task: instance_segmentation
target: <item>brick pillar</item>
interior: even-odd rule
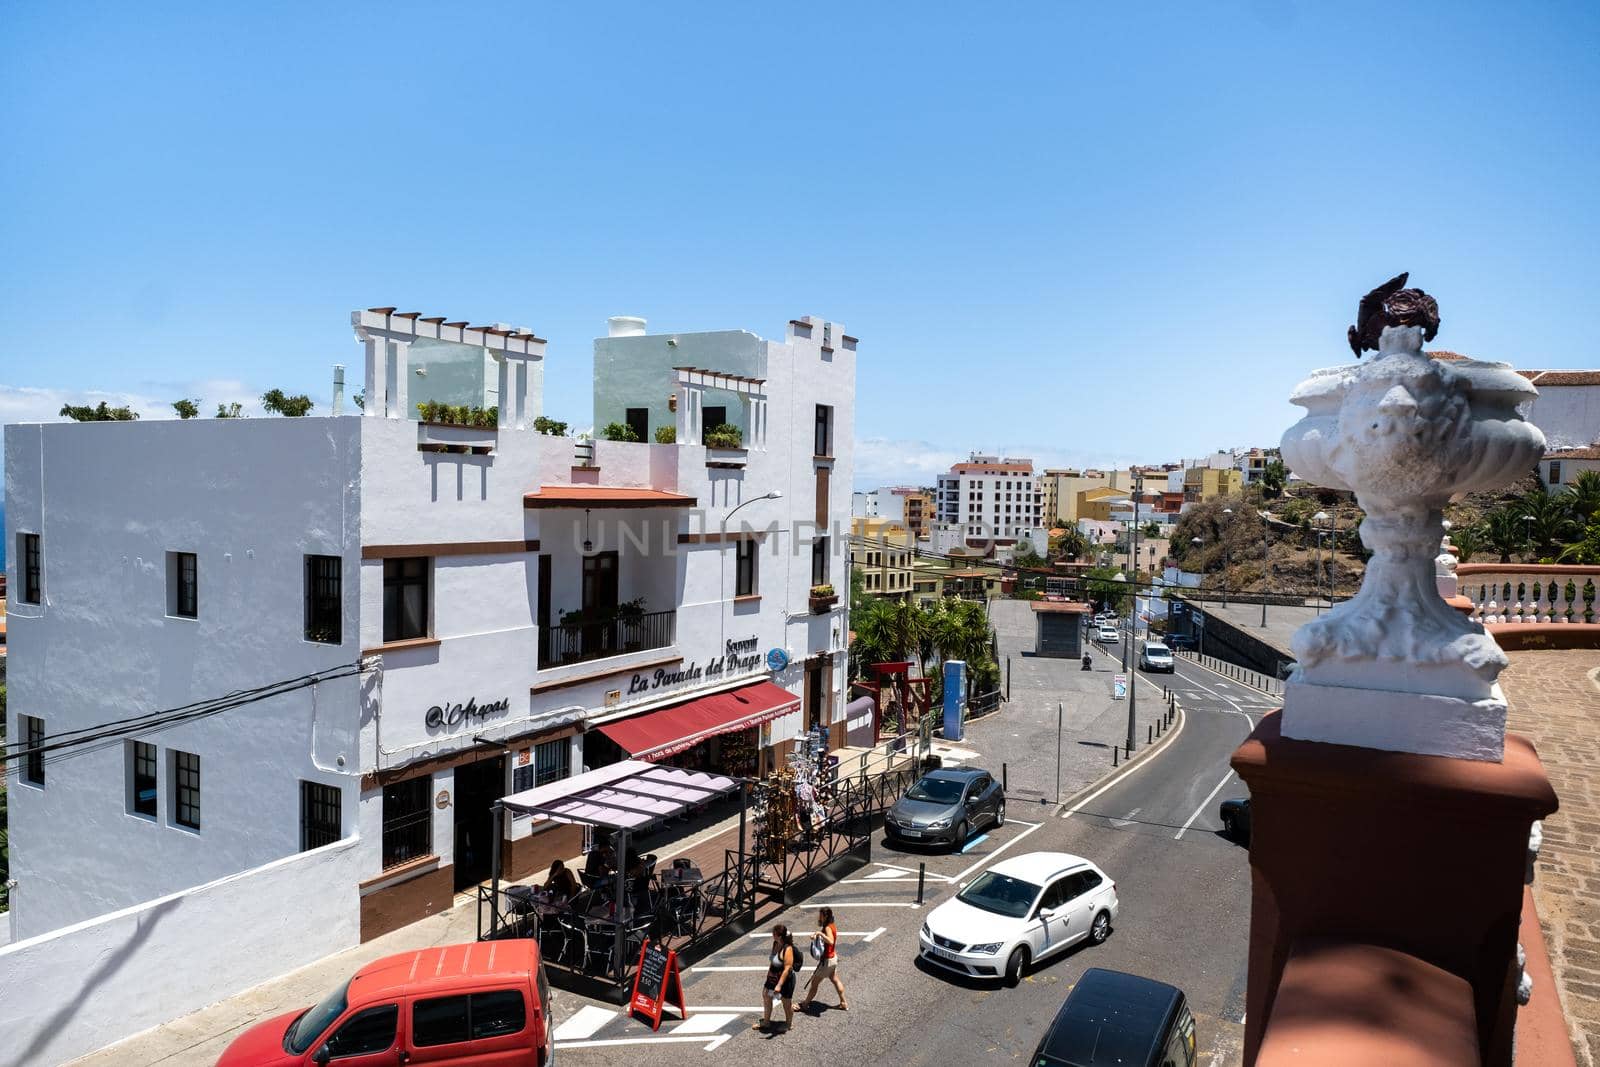
[[[1501,763],[1402,753],[1281,738],[1278,712],[1267,715],[1233,757],[1232,765],[1251,790],[1252,902],[1244,1063],[1256,1065],[1287,960],[1296,947],[1328,939],[1398,950],[1470,984],[1483,1065],[1510,1065],[1515,1011],[1516,949],[1530,824],[1556,810],[1557,799],[1533,747],[1525,738],[1508,734]],[[1364,993],[1329,989],[1326,1001],[1330,1014],[1361,996],[1405,996],[1373,987]]]

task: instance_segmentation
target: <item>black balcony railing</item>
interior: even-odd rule
[[[675,639],[675,610],[667,610],[595,621],[576,622],[546,627],[540,632],[539,665],[541,669],[671,646]]]

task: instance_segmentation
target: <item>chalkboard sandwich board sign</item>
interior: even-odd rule
[[[630,1012],[636,1016],[643,1016],[650,1022],[653,1031],[659,1029],[663,1008],[672,1002],[681,1020],[687,1015],[675,951],[665,950],[646,939],[642,946],[630,1002]]]

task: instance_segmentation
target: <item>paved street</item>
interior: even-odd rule
[[[1226,761],[1271,699],[1184,660],[1175,675],[1139,676],[1139,733],[1161,713],[1163,684],[1175,688],[1187,711],[1161,748],[1104,786],[1090,785],[1109,773],[1111,748],[1125,733],[1127,703],[1110,697],[1118,645],[1092,651],[1094,670],[1085,673],[1076,661],[1038,659],[1021,653],[1033,638],[1025,602],[998,602],[995,613],[1003,657],[1012,657],[1012,700],[1005,710],[969,723],[966,739],[938,746],[947,761],[1007,769],[1012,786],[1006,826],[974,839],[962,854],[889,848],[878,836],[870,864],[783,917],[806,939],[819,903],[835,907],[841,934],[841,974],[852,999],[849,1013],[826,1008],[799,1019],[790,1033],[769,1037],[748,1029],[759,1018],[767,941],[764,932],[719,952],[686,973],[689,1020],[665,1019],[658,1034],[614,1007],[557,991],[556,1012],[561,1063],[581,1067],[628,1063],[678,1065],[725,1058],[731,1064],[750,1062],[772,1040],[785,1063],[836,1065],[842,1056],[919,1064],[1022,1062],[1077,977],[1088,965],[1110,966],[1172,981],[1189,993],[1198,1021],[1202,1065],[1237,1063],[1248,913],[1248,872],[1245,851],[1217,835],[1217,806],[1243,790]],[[1043,965],[1017,989],[965,982],[916,962],[917,930],[925,913],[991,862],[1034,849],[1071,851],[1095,860],[1116,880],[1122,909],[1117,928],[1105,946],[1077,950]],[[249,1022],[315,1000],[339,977],[377,955],[472,937],[471,908],[460,908],[419,923],[90,1057],[94,1064],[207,1064]],[[1061,753],[1063,807],[1055,802],[1058,700],[1064,707]],[[918,864],[926,864],[925,906],[916,906]],[[830,986],[819,999],[835,1003]]]
[[[772,1036],[748,1029],[758,1017],[767,939],[761,932],[690,969],[685,986],[691,1015],[686,1023],[664,1022],[659,1035],[610,1006],[560,997],[558,1043],[567,1064],[642,1063],[672,1065],[704,1062],[708,1050],[734,1064],[776,1054],[787,1064],[836,1064],[842,1059],[920,1064],[1023,1062],[1074,981],[1089,966],[1107,966],[1172,981],[1188,993],[1199,1023],[1200,1064],[1238,1063],[1244,995],[1249,878],[1246,852],[1218,834],[1217,805],[1244,789],[1227,768],[1228,758],[1269,703],[1268,698],[1185,662],[1174,676],[1147,678],[1141,692],[1153,711],[1160,706],[1160,678],[1178,689],[1187,709],[1181,728],[1161,752],[1064,807],[1011,803],[1006,827],[975,840],[963,855],[891,849],[878,837],[870,865],[782,917],[803,934],[811,929],[816,905],[835,907],[841,931],[841,973],[851,1000],[849,1013],[828,1007],[797,1018],[792,1031]],[[923,916],[991,862],[1036,849],[1070,851],[1092,858],[1116,880],[1122,907],[1118,927],[1104,946],[1074,950],[1037,968],[1017,989],[959,979],[916,960],[917,931]],[[917,865],[926,864],[926,905],[916,906]],[[990,764],[974,732],[967,741],[975,763]],[[825,987],[821,1003],[834,1004],[831,988]]]

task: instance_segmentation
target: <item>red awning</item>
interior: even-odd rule
[[[712,736],[751,728],[799,709],[800,697],[769,682],[759,682],[736,689],[711,695],[637,716],[600,725],[598,729],[637,759],[654,761],[686,750]]]

